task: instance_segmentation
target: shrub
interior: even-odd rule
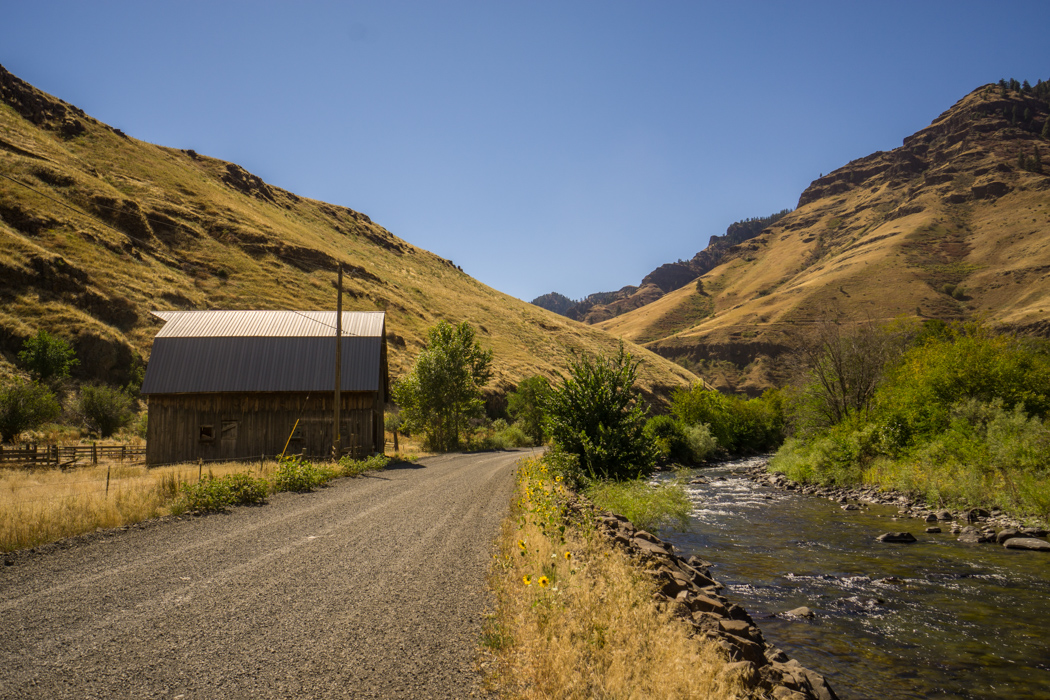
[[[47,387],[34,382],[27,382],[17,379],[12,383],[0,389],[0,437],[6,442],[12,442],[24,431],[33,429],[58,417],[61,413],[61,408],[55,396]]]
[[[551,392],[546,402],[548,433],[565,451],[577,456],[580,468],[592,479],[624,479],[637,478],[650,472],[655,462],[656,450],[644,432],[647,409],[640,401],[634,384],[638,365],[620,342],[616,357],[578,358],[570,362],[570,376]]]
[[[114,432],[130,423],[134,415],[131,397],[121,390],[104,385],[83,387],[80,394],[79,409],[90,429],[97,431],[100,436],[104,438],[111,436]]]
[[[57,381],[68,377],[72,368],[79,363],[71,346],[66,340],[52,336],[41,328],[35,336],[26,340],[18,357],[23,366],[36,376],[40,381]]]
[[[348,456],[342,457],[339,461],[339,468],[342,476],[355,477],[369,471],[378,471],[387,467],[392,460],[387,456],[376,454],[363,459],[353,459]]]
[[[545,415],[544,403],[550,392],[550,385],[548,380],[544,377],[537,375],[523,380],[518,386],[516,390],[508,395],[508,412],[515,419],[521,430],[532,439],[533,444],[539,445],[543,443]]]
[[[684,425],[683,430],[691,457],[692,463],[701,463],[714,456],[719,450],[719,445],[706,425],[702,424],[694,426]]]
[[[274,476],[274,490],[303,492],[311,490],[315,487],[322,486],[338,475],[334,468],[321,467],[305,460],[298,456],[282,458]]]
[[[645,426],[645,433],[654,444],[661,458],[665,460],[681,463],[688,463],[693,461],[693,455],[682,423],[667,415],[650,417]]]
[[[208,512],[223,512],[231,505],[247,505],[265,503],[269,492],[269,483],[264,479],[256,478],[248,473],[236,473],[217,478],[211,475],[195,483],[178,485],[173,477],[161,486],[161,490],[167,492],[178,489],[178,496],[172,507],[173,514],[187,511]]]
[[[698,384],[687,390],[677,390],[672,396],[672,413],[684,424],[692,426],[704,425],[720,446],[730,453],[762,452],[778,446],[783,441],[784,425],[784,401],[782,393],[776,390],[768,390],[761,398],[749,399],[725,394]]]

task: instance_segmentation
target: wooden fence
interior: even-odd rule
[[[53,467],[65,468],[90,464],[97,464],[101,461],[132,462],[145,462],[145,445],[79,445],[69,446],[32,444],[10,447],[0,446],[0,466]]]

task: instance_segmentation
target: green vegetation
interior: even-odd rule
[[[691,425],[667,415],[651,417],[647,422],[645,428],[646,435],[654,444],[662,461],[681,465],[700,464],[717,453],[720,447],[706,424]]]
[[[785,429],[784,402],[783,392],[776,390],[768,390],[759,398],[748,399],[740,396],[723,394],[698,384],[687,390],[678,390],[673,394],[672,412],[679,421],[688,426],[697,427],[704,425],[725,453],[734,454],[760,453],[774,449],[783,441]]]
[[[5,442],[11,443],[24,431],[30,430],[57,418],[61,413],[61,408],[57,399],[50,389],[40,384],[16,379],[12,383],[0,388],[0,437]]]
[[[570,363],[570,372],[559,387],[553,388],[546,402],[548,433],[553,441],[563,451],[574,456],[581,476],[594,480],[605,479],[619,480],[636,478],[650,473],[655,463],[656,449],[644,430],[648,407],[641,402],[634,384],[638,366],[621,342],[616,356],[578,357]]]
[[[78,405],[81,414],[90,429],[97,432],[101,438],[108,438],[121,428],[131,423],[135,415],[133,399],[122,390],[105,385],[88,386],[81,389]]]
[[[331,466],[315,464],[305,460],[298,456],[293,456],[281,459],[273,481],[274,491],[286,491],[305,492],[324,485],[339,475],[338,470]]]
[[[458,447],[468,419],[483,414],[483,404],[480,388],[491,378],[492,350],[483,350],[472,326],[465,321],[454,327],[445,320],[428,330],[426,349],[418,356],[411,372],[395,384],[392,391],[393,397],[400,408],[404,429],[423,432],[427,447],[436,451],[451,451]]]
[[[544,377],[535,375],[521,381],[515,391],[508,394],[508,412],[516,421],[521,430],[533,440],[534,444],[542,444],[544,435],[544,424],[546,416],[544,408],[544,403],[550,392],[550,382]]]
[[[931,503],[1003,508],[1022,515],[1050,516],[1050,350],[1045,343],[993,332],[977,323],[927,328],[910,347],[880,369],[880,379],[867,400],[845,410],[839,418],[824,425],[810,420],[798,420],[796,436],[786,442],[770,466],[798,480],[840,485],[873,483],[923,496]],[[819,391],[812,377],[797,406],[805,416],[807,396]],[[895,329],[884,329],[882,338],[894,336]],[[875,336],[866,336],[873,342],[883,342]]]
[[[176,514],[187,512],[224,512],[230,505],[245,505],[265,503],[269,492],[269,483],[264,479],[254,477],[250,474],[242,472],[219,477],[209,476],[191,484],[183,484],[178,491],[178,496],[172,507],[172,512]]]
[[[26,340],[18,357],[23,366],[40,381],[53,382],[68,378],[73,367],[79,364],[73,349],[66,340],[52,336],[47,331],[40,329],[37,335]]]
[[[676,480],[654,485],[642,479],[617,482],[607,481],[593,483],[584,490],[584,494],[600,508],[622,515],[630,520],[637,528],[655,533],[666,527],[685,530],[689,528],[689,516],[692,506],[681,482]]]

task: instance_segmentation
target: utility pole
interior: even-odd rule
[[[334,417],[333,457],[337,461],[341,456],[341,387],[342,327],[342,302],[343,270],[340,262],[338,270],[336,328],[335,359]]]

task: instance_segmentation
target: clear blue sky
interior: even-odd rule
[[[659,264],[691,256],[734,221],[793,206],[811,180],[873,150],[891,150],[975,87],[1001,78],[1050,79],[1046,27],[1050,26],[1050,2],[883,1],[871,2],[476,1],[376,2],[112,2],[0,0],[0,63],[15,74],[137,138],[231,160],[288,191],[361,210],[398,236],[450,259],[484,283],[526,300],[554,289],[574,298],[635,283]]]

